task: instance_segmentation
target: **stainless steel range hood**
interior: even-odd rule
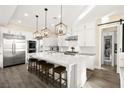
[[[74,36],[70,36],[65,39],[67,41],[77,41],[78,40],[78,36],[76,35]]]

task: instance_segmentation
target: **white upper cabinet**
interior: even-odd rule
[[[83,27],[82,26],[77,29],[78,33],[78,45],[81,46],[85,46],[85,33],[84,35],[85,32]]]
[[[96,31],[95,33],[95,28],[86,28],[85,33],[86,36],[85,37],[86,46],[95,46],[95,40],[96,42],[95,35]]]
[[[96,46],[96,44],[95,41],[96,43],[95,32],[96,34],[95,29],[95,24],[92,23],[91,25],[91,23],[89,24],[84,25],[80,26],[77,30],[78,30],[78,42],[79,46]]]

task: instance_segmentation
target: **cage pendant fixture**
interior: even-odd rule
[[[36,16],[36,30],[33,34],[34,38],[38,40],[41,39],[42,39],[41,33],[38,31],[38,17],[40,16],[36,15],[35,18]]]
[[[61,21],[63,21],[62,18],[62,4],[61,7],[61,14],[60,23],[56,25],[55,24],[55,29],[56,31],[58,36],[61,36],[66,34],[67,32],[67,25],[66,25]]]
[[[47,8],[43,9],[45,10],[45,26],[41,31],[41,33],[43,38],[48,38],[50,30],[48,29],[47,24],[47,13],[48,9]]]

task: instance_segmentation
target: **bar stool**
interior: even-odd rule
[[[28,69],[28,71],[32,71],[31,72],[33,71],[36,72],[36,62],[39,60],[35,58],[29,58]]]
[[[54,64],[48,63],[47,63],[43,65],[43,71],[45,71],[45,76],[44,74],[45,78],[44,78],[47,84],[52,84],[53,82],[52,83],[53,77],[53,70],[52,72],[51,74],[50,71],[51,69],[52,71],[54,67]]]
[[[42,79],[45,73],[45,69],[44,69],[46,64],[47,64],[45,60],[39,60],[38,63],[39,64],[38,69],[38,74],[41,79]]]
[[[53,72],[54,80],[53,78],[54,84],[55,86],[56,82],[59,83],[59,85],[60,89],[63,85],[64,86],[65,83],[65,87],[67,87],[67,74],[66,67],[61,66],[57,66],[59,67],[55,67],[53,70]],[[55,73],[59,74],[59,78],[55,79]],[[65,78],[62,77],[63,74],[65,74]],[[62,82],[63,79],[64,83]],[[59,81],[60,82],[58,82],[58,81]]]
[[[36,62],[36,75],[40,76],[41,64],[41,60],[40,60]]]

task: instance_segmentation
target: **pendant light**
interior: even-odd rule
[[[56,25],[55,24],[55,29],[57,33],[58,36],[61,36],[66,34],[67,30],[67,25],[66,25],[61,21],[63,21],[62,18],[62,4],[61,7],[61,14],[60,23]]]
[[[48,9],[47,8],[43,9],[45,10],[45,26],[41,31],[41,33],[43,38],[48,38],[50,30],[48,29],[47,24],[47,13]]]
[[[38,17],[40,16],[36,15],[35,18],[36,16],[36,30],[33,34],[35,39],[40,40],[38,39],[42,39],[41,34],[38,30]]]

